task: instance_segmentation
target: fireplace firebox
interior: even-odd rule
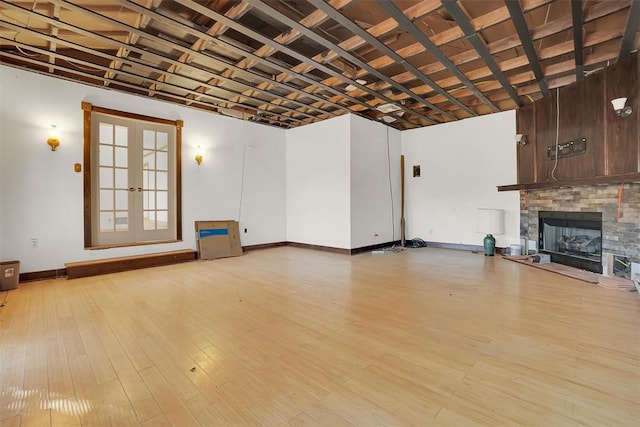
[[[539,211],[539,251],[550,255],[551,261],[602,274],[602,214],[598,212],[573,212],[551,211]]]

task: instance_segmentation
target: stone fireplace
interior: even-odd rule
[[[533,241],[541,252],[545,250],[540,245],[540,212],[557,212],[596,213],[600,215],[602,220],[601,239],[601,247],[600,272],[602,272],[602,262],[607,259],[607,255],[619,255],[627,257],[631,262],[640,263],[640,184],[636,183],[629,184],[582,186],[528,190],[520,191],[521,211],[521,235],[529,241]],[[582,236],[582,243],[586,243],[585,256],[595,248],[588,248],[589,243],[596,243],[595,236],[585,232]],[[567,243],[563,249],[557,252],[564,252],[571,244]],[[579,242],[574,242],[574,249],[578,247]],[[585,257],[595,259],[593,254]],[[556,256],[554,262],[560,262]]]

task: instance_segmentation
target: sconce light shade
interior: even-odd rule
[[[59,132],[55,125],[52,125],[49,134],[49,138],[47,139],[47,143],[50,147],[52,152],[56,150],[56,149],[60,144],[59,136]]]
[[[614,109],[617,115],[621,117],[628,117],[630,116],[632,112],[632,108],[629,106],[625,107],[625,105],[627,100],[626,96],[621,98],[617,98],[612,100],[611,102]]]
[[[524,146],[526,143],[526,139],[524,134],[516,134],[515,137],[516,143],[522,146]]]
[[[624,108],[627,100],[626,96],[622,98],[617,98],[612,100],[611,102],[615,111],[620,110]]]
[[[503,234],[504,230],[503,226],[504,222],[504,211],[501,209],[495,209],[479,208],[477,215],[477,225],[476,230],[480,233],[486,233],[483,243],[485,256],[494,256],[495,252],[495,239],[492,234]]]
[[[201,164],[203,160],[203,156],[202,151],[200,146],[198,146],[196,151],[195,160],[199,166]]]

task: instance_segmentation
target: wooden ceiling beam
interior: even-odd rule
[[[469,21],[460,8],[456,0],[442,0],[443,5],[456,22],[461,28],[476,51],[491,70],[496,79],[501,82],[504,89],[513,99],[517,106],[522,106],[522,102],[514,89],[510,85],[501,71],[482,40],[481,41],[474,29],[470,24]]]
[[[597,3],[586,9],[584,18],[585,22],[590,22],[619,11],[629,6],[629,0],[610,0],[606,2]],[[535,41],[571,28],[572,23],[571,18],[563,18],[535,28],[530,31]],[[487,45],[491,54],[495,54],[521,45],[518,35],[513,35]],[[450,57],[454,64],[459,65],[481,58],[478,53],[473,49]],[[483,26],[500,22],[508,18],[508,12],[505,7],[506,17],[498,14],[492,17],[492,22],[488,19],[481,19],[474,21],[479,29]],[[436,62],[419,68],[421,72],[428,75],[446,69],[442,63]],[[416,49],[417,43],[397,51],[406,56],[425,51],[424,47]],[[527,11],[543,5],[547,2],[535,0],[523,3],[523,10]],[[414,79],[411,74],[407,72],[392,77],[395,81],[404,82]],[[379,59],[370,61],[370,65],[382,66],[390,65]],[[388,55],[381,59],[388,60]],[[439,39],[442,42],[450,39]],[[384,85],[379,89],[385,89]]]
[[[52,17],[57,21],[60,17],[60,9],[59,5],[54,4],[50,4],[51,12]],[[58,28],[56,25],[50,24],[50,35],[54,38],[58,38]],[[49,50],[55,53],[57,45],[55,41],[51,41],[47,44],[49,44]],[[55,64],[55,56],[50,54],[49,63],[51,64]],[[54,67],[49,67],[49,73],[54,73]]]
[[[109,79],[114,78],[122,66],[122,62],[117,60],[110,62],[109,68],[112,70],[107,71],[105,75],[106,78],[105,83],[107,87],[109,83]],[[135,28],[142,29],[149,23],[150,19],[143,14],[137,14],[134,25]],[[137,43],[139,36],[133,33],[128,33],[125,43],[132,45]],[[127,48],[120,47],[115,55],[119,58],[128,56],[129,51]],[[155,7],[159,6],[162,0],[146,0],[147,7],[151,6]]]
[[[351,62],[355,65],[367,71],[370,75],[374,75],[379,79],[386,82],[397,90],[404,93],[409,97],[417,96],[405,87],[396,83],[385,75],[377,70],[371,67],[355,56],[322,37],[314,33],[309,29],[301,24],[296,22],[279,12],[260,0],[245,0],[252,4],[252,6],[266,13],[292,28],[295,31],[313,40]],[[439,122],[406,107],[403,103],[397,103],[396,105],[405,112],[413,115],[422,116],[422,119],[434,124]],[[423,100],[425,106],[431,109],[436,110],[446,115],[448,114]],[[329,16],[328,10],[322,10],[321,13]],[[335,14],[330,16],[335,19]],[[317,5],[311,0],[312,4]]]
[[[619,11],[629,6],[628,0],[613,0],[602,3],[597,3],[585,10],[584,19],[585,23],[594,21],[598,19]],[[558,19],[531,29],[532,37],[534,41],[556,34],[571,28],[571,18],[567,17]],[[487,47],[492,55],[520,46],[520,40],[517,34],[505,37],[505,38],[488,44]],[[481,58],[476,49],[473,49],[454,55],[450,57],[451,61],[458,66]],[[427,75],[446,70],[445,66],[439,62],[435,62],[418,68],[420,72]],[[405,72],[392,77],[396,82],[404,83],[413,80],[414,76],[411,73]],[[473,80],[475,77],[474,70],[467,72],[467,76]],[[617,33],[612,33],[611,35],[614,39]],[[484,67],[481,69],[487,71],[489,68]],[[384,89],[387,87],[383,86],[378,89]],[[487,77],[483,73],[482,77]]]
[[[620,49],[617,60],[619,61],[625,57],[631,52],[632,46],[640,25],[640,2],[636,0],[632,0],[623,37],[621,42]]]
[[[334,20],[347,29],[364,40],[369,44],[388,56],[394,58],[395,61],[401,64],[410,72],[414,73],[415,77],[421,79],[424,83],[429,84],[436,90],[438,89],[433,81],[417,71],[414,66],[408,63],[387,46],[376,38],[371,35],[355,23],[347,19],[344,15],[321,0],[308,0],[314,6],[320,8]],[[381,80],[388,84],[386,87],[392,86],[404,93],[409,97],[415,97],[427,107],[435,111],[452,120],[456,120],[456,117],[428,102],[396,81],[386,76]],[[458,106],[473,116],[475,112],[459,102]],[[375,68],[366,63],[364,69],[366,70]],[[455,103],[457,102],[452,96],[450,100]]]
[[[597,32],[588,34],[585,38],[585,47],[590,47],[621,37],[622,33],[622,29],[617,30]],[[550,59],[563,56],[571,52],[573,48],[572,40],[564,43],[558,49],[554,46],[542,49],[540,55],[542,59]],[[499,66],[502,71],[509,71],[528,65],[528,59],[525,54],[524,55],[501,62]],[[475,80],[493,77],[491,70],[487,67],[481,67],[467,73],[467,75]],[[450,87],[455,83],[454,78],[447,78],[435,82],[444,87]],[[439,95],[435,94],[426,98],[431,102],[436,104],[447,101]],[[430,87],[424,85],[412,88],[414,91],[425,95],[430,92]],[[509,84],[523,83],[510,77],[508,78]],[[594,56],[590,55],[591,60],[602,57],[600,55]],[[454,88],[455,92],[464,90],[464,88]],[[529,71],[529,75],[533,75]],[[486,86],[482,87],[486,90]],[[490,84],[485,82],[484,84]]]
[[[321,24],[326,19],[326,15],[314,12],[303,19],[306,24],[310,26],[315,26]],[[295,31],[289,31],[276,36],[277,41],[283,44],[289,44],[299,38],[299,33]],[[236,62],[236,66],[238,67],[247,69],[255,65],[256,61],[246,57],[243,57],[240,61]],[[276,51],[269,46],[264,45],[255,52],[258,57],[267,57]],[[260,90],[268,91],[275,86],[269,82],[264,82],[259,85]],[[304,111],[306,107],[299,107],[298,111]],[[281,102],[287,102],[285,99]],[[232,70],[230,75],[233,75]]]
[[[212,62],[222,64],[221,61],[199,52],[191,51],[184,47],[163,39],[145,33],[141,30],[133,28],[125,24],[97,14],[91,11],[75,5],[70,4],[66,6],[75,9],[75,11],[88,14],[99,20],[103,20],[112,24],[119,28],[123,28],[127,29],[131,32],[135,32],[140,36],[161,44],[167,44],[173,49],[191,53],[196,57],[200,59],[204,62]],[[176,60],[169,58],[153,52],[121,43],[121,46],[135,50],[139,53],[144,55],[151,54],[157,56],[161,62],[166,62],[172,65],[183,65]],[[247,71],[246,74],[253,78],[264,80],[266,77]],[[185,64],[184,66],[191,70],[197,70],[210,72],[212,71],[197,68],[190,65],[188,66]],[[287,85],[281,85],[289,90],[298,91],[303,92],[298,89]],[[82,34],[87,34],[86,30],[73,29]],[[323,115],[327,112],[319,109]],[[111,39],[106,39],[112,42],[118,43]],[[183,24],[175,23],[176,27]],[[234,80],[227,79],[231,84]],[[222,63],[226,66],[230,66],[228,63]],[[156,13],[149,11],[147,14]],[[269,96],[274,96],[273,94],[269,93]],[[161,70],[156,69],[156,72]]]
[[[425,0],[408,8],[404,12],[408,16],[412,16],[418,18],[434,11],[440,6],[439,0]],[[391,18],[389,18],[368,29],[367,32],[375,37],[379,37],[398,27],[397,22]],[[356,35],[338,44],[339,47],[346,50],[353,50],[365,44],[365,40]],[[314,60],[323,61],[331,57],[336,54],[329,50],[321,53],[313,57]],[[292,69],[292,71],[301,72],[307,72],[312,68],[307,64],[300,64]],[[321,82],[328,85],[336,85],[342,82],[339,80],[331,77]],[[284,73],[276,76],[276,80],[284,82],[291,79],[291,75]],[[371,101],[367,101],[371,108],[374,108],[381,103],[377,98]],[[371,89],[378,90],[380,84],[375,83],[366,85]],[[342,8],[340,4],[330,1],[330,5],[337,10]],[[307,91],[317,90],[317,86],[311,85],[303,89]],[[334,102],[340,102],[341,98],[338,96],[334,96],[328,99]],[[359,88],[349,93],[355,96],[362,94]],[[360,110],[364,109],[362,105],[350,107],[355,110]],[[395,99],[403,99],[407,97],[403,95]],[[287,97],[296,97],[294,93]],[[374,66],[369,61],[368,65]],[[359,77],[367,72],[363,72]],[[385,85],[385,88],[390,87]]]
[[[256,32],[237,23],[231,21],[222,15],[195,2],[190,0],[175,0],[184,6],[190,8],[196,12],[215,20],[221,20],[231,27],[258,41],[264,45],[269,45],[299,60],[307,66],[311,68],[316,68],[320,69],[328,74],[339,76],[339,74],[325,66],[313,60],[310,60],[302,55]],[[307,77],[304,73],[294,71],[295,66],[289,70],[264,58],[258,56],[254,53],[248,52],[225,42],[225,46],[237,52],[241,55],[250,57],[256,61],[281,70],[282,72],[309,82],[312,85],[318,86],[339,96],[345,101],[350,101],[356,104],[360,104],[361,100],[345,95],[330,87]],[[343,105],[339,108],[348,108]],[[216,42],[221,42],[218,38]]]
[[[54,65],[49,65],[56,69],[71,74],[83,76],[86,79],[95,80],[94,86],[104,85],[104,74],[98,75],[76,69]],[[139,95],[146,92],[146,88],[119,80],[110,79],[111,87],[125,87]],[[0,51],[0,56],[10,57],[20,62],[25,62],[46,67],[49,63],[29,58],[4,51]],[[179,104],[185,104],[185,97],[182,95],[176,95],[175,93],[158,91],[153,97],[164,100],[170,99]],[[108,67],[104,66],[97,66],[89,62],[70,57],[62,58],[64,56],[57,53],[52,54],[66,61],[77,63],[100,70],[108,71]],[[215,103],[212,104],[199,101],[200,108],[206,109],[209,111],[219,111],[220,107]],[[47,55],[47,51],[38,48],[28,47],[31,49],[36,49],[42,52],[43,56]],[[292,119],[283,115],[284,120],[292,120],[299,123],[302,120]],[[133,76],[140,79],[145,79],[134,74]],[[24,68],[18,65],[9,64],[9,65]],[[177,88],[182,91],[189,92],[182,88]],[[253,111],[253,107],[248,107],[248,110]],[[119,72],[123,74],[129,74],[122,71]],[[85,79],[81,81],[88,83]]]
[[[73,9],[77,12],[86,14],[95,18],[111,24],[118,28],[122,28],[135,33],[159,44],[164,44],[174,49],[184,53],[189,52],[204,62],[211,62],[229,67],[233,66],[203,53],[192,51],[187,48],[174,43],[149,34],[107,17],[97,14],[92,11],[76,5],[64,2],[64,7]],[[176,65],[183,65],[183,64],[172,58],[167,57],[155,52],[134,46],[128,45],[113,39],[107,38],[75,26],[59,21],[59,25],[88,37],[108,42],[118,47],[122,47],[130,49],[141,55],[150,55],[155,57],[158,61]],[[278,85],[290,91],[299,92],[307,96],[321,100],[331,106],[330,102],[289,85],[283,84]],[[236,70],[241,72],[252,78],[261,80],[265,80],[264,76],[249,71],[236,68]],[[24,10],[22,11],[29,13],[34,17],[46,21],[51,21],[50,17]],[[184,64],[184,67],[189,71],[200,71],[212,72],[209,70],[198,68],[190,64]],[[186,28],[191,31],[196,31],[179,23],[174,22],[174,25],[182,29]],[[214,39],[203,33],[197,33],[202,36],[210,37],[210,41],[214,41]],[[335,104],[336,108],[345,108],[344,106]],[[147,14],[156,14],[152,11],[148,11]],[[326,113],[326,110],[319,109],[322,113]],[[17,8],[16,6],[8,5],[11,8]],[[276,96],[270,93],[269,96]],[[229,82],[233,82],[230,78]]]
[[[509,20],[510,16],[508,9],[504,6],[470,20],[470,24],[475,32],[478,32]],[[457,26],[441,32],[431,37],[432,42],[438,46],[450,43],[456,40],[463,38],[465,34],[459,26]],[[522,8],[524,12],[528,12],[557,0],[524,0],[522,3]]]
[[[226,24],[247,36],[263,44],[268,45],[294,58],[309,67],[317,69],[331,76],[339,81],[354,85],[366,91],[370,95],[388,103],[394,103],[393,100],[384,95],[360,85],[354,79],[343,75],[315,60],[306,57],[302,54],[287,47],[243,25],[229,20],[222,15],[197,3],[192,0],[174,0],[187,7],[212,19],[224,21]],[[325,84],[321,82],[312,82],[311,84],[322,88],[345,100],[353,102],[354,104],[363,106],[369,109],[370,107],[361,100],[339,91],[330,85]],[[284,73],[292,74],[296,77],[305,80],[310,80],[304,73],[297,73],[292,70]],[[260,62],[264,62],[273,66],[273,62],[260,58]],[[361,111],[355,109],[350,107],[351,111]],[[255,58],[259,58],[254,54],[250,54]],[[245,56],[250,52],[244,52]]]
[[[389,14],[415,39],[426,48],[426,50],[437,58],[439,62],[443,63],[448,70],[450,72],[466,86],[494,112],[499,112],[498,108],[494,105],[484,95],[449,59],[433,42],[408,19],[405,14],[393,4],[384,0],[377,0],[378,5]],[[437,85],[433,85],[433,89],[465,111],[470,112],[473,116],[478,114],[455,98],[450,96],[449,94]],[[403,58],[401,63],[406,63],[406,59]]]
[[[432,12],[440,6],[439,0],[426,0],[418,4],[408,8],[403,12],[408,16],[413,16],[417,18]],[[398,27],[398,23],[393,18],[389,18],[379,24],[372,27],[366,31],[374,37],[379,37]],[[365,44],[365,40],[359,36],[356,35],[338,44],[342,48],[348,50],[355,49]],[[382,82],[375,82],[366,86],[372,89],[377,90],[391,86]],[[323,81],[323,83],[331,85],[339,84],[340,82],[331,77]],[[367,104],[374,108],[381,103],[375,98],[373,101],[368,101]],[[393,97],[397,100],[407,99],[406,93]],[[356,96],[362,93],[359,88],[351,92]],[[364,108],[361,106],[353,106],[354,110]],[[362,71],[357,77],[363,76],[366,72]],[[314,58],[320,57],[326,53],[317,55]],[[334,97],[330,100],[336,101],[339,99]],[[340,9],[331,4],[336,10]],[[371,62],[367,63],[372,66]]]
[[[574,52],[574,56],[576,79],[579,80],[584,77],[583,52],[583,9],[582,11],[583,4],[582,0],[571,0],[572,21],[573,31]]]
[[[7,22],[3,22],[4,25],[17,31],[23,32],[37,36],[47,40],[57,41],[58,44],[63,44],[78,51],[88,53],[97,57],[107,58],[112,61],[117,60],[124,61],[133,68],[138,68],[144,70],[150,74],[156,73],[157,69],[148,65],[122,57],[118,58],[113,55],[82,46],[65,40],[53,39],[52,37],[27,28],[17,26]],[[138,53],[150,53],[134,46],[129,46],[117,41],[112,41],[116,46],[127,47]],[[207,85],[206,83],[185,75],[179,75],[180,78],[195,82],[197,86]],[[203,71],[190,65],[184,64],[185,68],[189,71]],[[59,25],[71,30],[75,28],[72,25],[64,23],[60,20]],[[38,14],[35,12],[29,12],[42,19],[52,19]],[[284,106],[276,106],[282,109],[296,111]],[[266,101],[262,99],[254,99],[254,101],[261,103]],[[10,43],[16,44],[18,43],[9,39],[4,39]],[[231,89],[219,88],[222,90],[233,93]],[[87,30],[80,29],[76,29],[83,33],[88,33]],[[276,97],[271,93],[267,93],[268,96]],[[167,58],[161,57],[165,61],[171,61]],[[146,78],[143,76],[135,75],[139,78]],[[222,103],[228,100],[219,99]],[[315,117],[305,113],[304,114],[310,117]],[[110,79],[110,83],[116,80]],[[174,64],[178,61],[172,61]],[[184,87],[183,90],[189,90]],[[143,90],[147,90],[146,86]],[[233,103],[239,105],[241,103]],[[36,47],[29,47],[34,49]]]
[[[604,67],[608,61],[615,59],[617,54],[611,53],[606,53],[602,54],[587,54],[585,57],[585,66],[597,65],[601,65]],[[568,72],[573,70],[574,60],[570,60],[559,64],[555,64],[552,66],[545,68],[545,74],[550,80],[554,74],[559,74]],[[531,95],[537,93],[535,85],[530,85],[526,86],[523,86],[518,89],[519,94],[524,95]],[[554,77],[556,85],[559,77]]]
[[[529,64],[540,87],[542,93],[545,97],[549,92],[539,60],[534,47],[532,38],[529,32],[523,11],[518,0],[506,0],[505,4],[508,10],[522,46],[528,59]]]
[[[250,8],[248,4],[244,1],[241,1],[235,4],[224,14],[230,19],[236,20],[243,16]],[[221,36],[229,27],[223,23],[219,22],[215,22],[205,33],[211,36],[216,37]],[[198,38],[195,42],[191,44],[191,49],[194,51],[200,52],[204,50],[208,42],[207,39],[202,38]],[[178,60],[179,62],[186,63],[190,61],[194,56],[190,53],[183,53]],[[172,65],[168,67],[165,75],[170,74],[174,74],[178,69],[178,65]],[[218,86],[221,79],[215,79],[217,83],[212,86]],[[203,87],[201,92],[206,94],[207,88]],[[160,76],[158,79],[158,84],[155,85],[156,89],[160,84]],[[211,79],[208,83],[211,84]]]

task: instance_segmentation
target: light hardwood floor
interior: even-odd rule
[[[60,279],[23,284],[16,290],[0,294],[6,305],[0,309],[0,426],[142,425],[146,426],[289,425],[348,426],[403,425],[531,425],[544,426],[593,425],[598,426],[637,425],[640,418],[640,301],[639,294],[610,290],[495,257],[442,249],[408,249],[400,253],[344,255],[284,247],[246,253],[243,257],[183,264],[75,280]]]

